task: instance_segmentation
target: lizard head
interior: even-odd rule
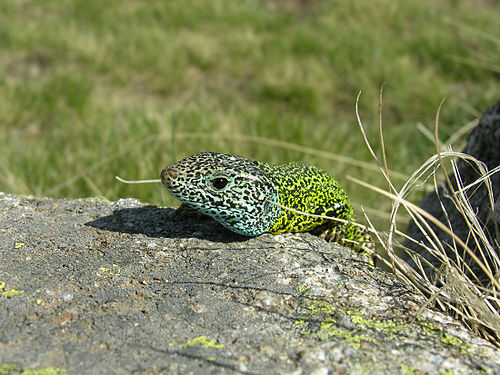
[[[240,156],[207,152],[196,154],[165,167],[161,173],[161,180],[166,189],[175,197],[196,210],[213,218],[227,228],[237,233],[252,236],[261,234],[271,228],[281,213],[281,209],[268,201],[279,202],[278,193],[270,178],[259,168],[257,163]]]

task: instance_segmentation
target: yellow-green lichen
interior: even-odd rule
[[[120,267],[116,264],[112,264],[112,267],[110,268],[104,267],[104,266],[99,268],[99,272],[100,270],[103,274],[102,276],[106,277],[107,276],[120,276],[121,272],[121,271]]]
[[[463,344],[464,344],[462,340],[447,333],[444,333],[442,338],[441,341],[447,344],[456,346],[460,346]]]
[[[359,348],[363,342],[380,345],[375,338],[364,335],[359,333],[359,329],[348,330],[337,326],[337,320],[333,317],[336,312],[346,313],[323,300],[318,300],[308,299],[309,304],[306,308],[311,311],[311,316],[297,319],[293,324],[294,327],[307,324],[313,316],[325,315],[325,314],[330,316],[320,321],[320,328],[315,333],[320,340],[326,340],[336,338],[350,343],[355,348]],[[311,335],[312,333],[310,329],[306,329],[299,332],[303,335]],[[348,315],[356,316],[359,312],[355,310],[347,311]]]
[[[16,249],[18,249],[24,246],[26,244],[22,242],[15,242],[14,247]]]
[[[0,364],[0,375],[64,375],[67,373],[65,369],[61,369],[57,368],[49,367],[43,369],[39,369],[35,370],[23,368],[13,364]]]
[[[474,347],[466,343],[461,339],[445,331],[426,319],[419,317],[415,320],[416,324],[400,322],[393,319],[381,320],[374,318],[365,318],[358,309],[348,310],[338,307],[327,301],[325,297],[315,297],[310,295],[311,288],[302,283],[298,288],[302,298],[305,302],[305,307],[309,312],[306,316],[300,317],[293,322],[292,327],[299,328],[300,335],[317,335],[318,339],[325,340],[332,338],[336,338],[348,341],[355,347],[359,347],[361,342],[369,342],[379,345],[381,341],[390,341],[395,340],[400,336],[420,328],[421,335],[432,337],[447,345],[457,348],[462,355],[470,355]],[[353,326],[347,329],[337,322],[343,315],[348,315]],[[367,336],[363,335],[359,332],[368,330],[374,333]],[[314,322],[320,323],[320,328],[315,328]]]
[[[421,328],[423,334],[434,336],[438,331],[439,333],[440,329],[432,323],[425,320],[424,318],[418,317],[416,320]]]
[[[359,348],[362,342],[372,343],[375,344],[380,345],[377,340],[372,337],[367,336],[362,334],[358,334],[358,330],[354,330],[350,331],[336,326],[335,322],[331,322],[323,321],[321,323],[321,327],[318,333],[321,340],[326,340],[330,338],[338,338],[350,343],[354,348]]]
[[[208,348],[212,348],[221,349],[224,347],[224,344],[218,344],[215,340],[211,339],[208,339],[207,336],[201,336],[194,338],[192,340],[188,340],[186,343],[179,345],[182,347],[200,346]]]
[[[396,323],[392,320],[381,321],[373,318],[367,319],[363,317],[358,309],[348,310],[340,309],[324,300],[316,300],[311,298],[307,298],[308,306],[307,304],[306,309],[310,310],[312,316],[317,316],[326,314],[334,317],[336,313],[341,313],[347,315],[349,315],[353,323],[359,328],[369,328],[389,334],[398,332],[401,329],[402,325]],[[294,321],[294,325],[300,324],[301,319]]]
[[[396,323],[392,320],[381,321],[374,319],[367,319],[362,317],[359,313],[351,314],[348,312],[354,324],[359,327],[365,327],[370,328],[387,333],[395,333],[400,331],[402,325]]]
[[[295,327],[299,325],[304,325],[308,320],[309,322],[309,318],[303,317],[305,318],[302,318],[295,320],[293,324],[292,323],[292,327]]]
[[[385,320],[378,320],[374,318],[367,318],[363,317],[359,309],[348,310],[338,307],[327,301],[324,297],[320,299],[309,296],[310,288],[303,284],[298,287],[306,303],[305,308],[310,312],[305,316],[295,320],[292,326],[297,327],[304,326],[299,334],[306,335],[316,334],[319,339],[324,340],[335,338],[350,342],[353,347],[359,347],[362,342],[366,342],[381,345],[380,340],[387,341],[396,339],[398,335],[409,329],[408,324],[403,323],[399,323],[391,319]],[[336,321],[343,315],[347,315],[350,319],[353,325],[351,329],[345,328]],[[309,323],[319,320],[320,328],[312,332]],[[368,336],[360,332],[364,331],[373,332]]]
[[[446,332],[436,326],[430,322],[426,321],[422,318],[418,318],[417,321],[422,330],[424,334],[431,336],[439,337],[440,341],[448,345],[456,347],[460,349],[460,354],[470,354],[470,350],[474,348],[465,342],[461,339]]]
[[[3,281],[0,281],[0,295],[8,297],[10,297],[24,293],[24,291],[20,290],[11,289],[7,290],[5,290],[5,285],[7,284]]]
[[[396,339],[397,335],[406,329],[406,325],[403,323],[397,323],[391,319],[382,321],[372,318],[368,319],[363,317],[359,311],[347,311],[347,315],[351,317],[352,322],[360,329],[371,329],[376,331],[382,334],[381,338],[385,341],[390,341]]]
[[[308,305],[306,308],[315,314],[326,314],[331,315],[337,312],[337,308],[331,304],[323,300],[317,300],[309,298],[308,301]]]
[[[443,375],[455,375],[455,372],[452,370],[440,370],[440,374]]]
[[[470,344],[464,343],[461,339],[454,336],[448,333],[442,331],[441,336],[441,341],[444,343],[454,346],[459,347],[460,349],[461,354],[470,354],[469,351],[473,348]]]
[[[415,370],[404,364],[401,364],[401,373],[407,375],[415,375]]]
[[[16,371],[17,367],[16,365],[8,364],[0,364],[0,375],[7,375],[16,374],[19,372],[13,372]]]
[[[304,294],[305,295],[309,293],[311,289],[307,284],[303,283],[299,284],[297,289],[300,294]]]

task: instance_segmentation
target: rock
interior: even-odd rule
[[[500,100],[484,113],[479,123],[473,130],[468,138],[467,145],[462,152],[472,156],[485,163],[489,171],[500,165]],[[477,254],[478,248],[470,235],[470,230],[462,216],[453,203],[448,186],[444,183],[439,189],[426,195],[420,203],[420,207],[448,225],[448,219],[454,232]],[[489,241],[496,249],[497,253],[500,240],[498,230],[500,226],[500,173],[496,173],[491,178],[492,188],[496,205],[495,210],[491,209],[488,191],[483,184],[466,192],[471,205],[477,212],[477,217],[483,225]],[[434,257],[418,243],[429,246],[429,242],[412,220],[407,231],[407,235],[419,242],[415,243],[407,240],[405,246],[421,254],[434,265],[440,268],[442,262]],[[459,158],[457,165],[462,182],[462,186],[466,186],[477,180],[480,176],[475,166]],[[438,228],[434,224],[430,224],[447,251],[448,257],[454,260],[453,242],[450,236]],[[466,263],[470,265],[474,274],[482,280],[486,277],[473,260],[467,255],[464,259]],[[455,191],[457,187],[455,176],[451,173],[449,177]],[[414,262],[408,258],[408,263],[414,266]],[[431,272],[428,267],[426,271],[430,276]]]
[[[27,198],[0,193],[0,373],[42,370],[46,373],[91,374],[270,374],[391,374],[410,373],[441,374],[500,373],[500,351],[469,332],[456,322],[438,312],[424,308],[417,318],[416,313],[425,301],[393,275],[372,267],[353,250],[330,243],[309,234],[265,235],[254,238],[239,237],[212,221],[175,217],[174,210],[147,206],[135,200],[108,202],[97,200],[59,200],[44,198]]]

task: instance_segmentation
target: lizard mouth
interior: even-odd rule
[[[176,177],[178,172],[174,168],[168,167],[167,167],[162,170],[161,175],[161,181],[164,186],[169,190],[171,186],[173,181]]]

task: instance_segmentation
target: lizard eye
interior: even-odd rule
[[[225,188],[228,185],[229,181],[226,177],[224,177],[219,176],[214,178],[210,181],[211,186],[216,190],[221,190]]]

